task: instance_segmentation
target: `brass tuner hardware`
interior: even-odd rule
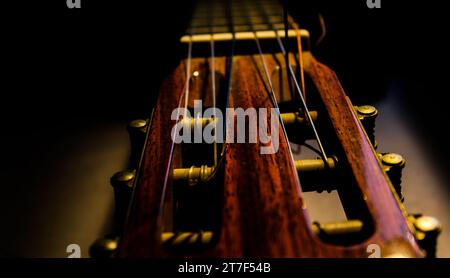
[[[179,181],[183,180],[188,181],[188,185],[195,185],[202,182],[207,182],[211,177],[214,172],[214,167],[203,165],[199,167],[193,166],[189,168],[177,168],[173,170],[173,181]],[[332,158],[328,158],[327,166],[322,159],[316,159],[298,160],[294,162],[296,169],[299,173],[311,173],[315,172],[320,173],[327,170],[334,170],[336,167],[336,160]]]
[[[312,225],[312,231],[322,240],[329,243],[336,244],[347,244],[358,241],[364,236],[363,227],[363,222],[359,220],[348,220],[348,221],[328,223],[322,224],[315,221]]]
[[[118,172],[111,177],[110,182],[113,187],[114,191],[115,205],[115,214],[117,223],[120,228],[125,220],[126,214],[131,196],[132,192],[132,189],[136,173],[136,170],[126,170],[124,171]]]
[[[416,215],[412,215],[412,221],[414,225],[415,231],[415,237],[419,245],[426,253],[426,258],[436,258],[436,252],[437,240],[438,236],[442,230],[441,223],[435,218],[430,216]]]
[[[211,231],[202,231],[198,232],[163,232],[160,239],[163,245],[169,248],[177,249],[199,247],[204,247],[212,243],[214,233]],[[353,236],[362,232],[363,224],[360,220],[348,220],[350,221],[332,223],[320,224],[317,222],[312,223],[312,232],[323,239],[336,239],[338,240],[346,236]]]
[[[137,119],[130,122],[127,126],[127,128],[129,135],[131,147],[131,164],[134,168],[135,165],[136,167],[139,160],[141,150],[144,143],[148,126],[148,120],[141,119]]]
[[[359,220],[349,220],[349,221],[329,223],[321,224],[315,221],[312,225],[312,230],[316,235],[329,237],[341,235],[355,234],[361,232],[363,227],[363,223]]]
[[[293,162],[295,166],[302,184],[302,190],[305,192],[313,192],[315,191],[320,193],[324,191],[330,192],[335,189],[336,189],[335,176],[337,165],[337,159],[333,157],[328,158],[326,164],[323,159],[313,159],[297,160]]]
[[[404,201],[404,196],[403,196],[401,184],[402,172],[406,164],[405,159],[401,155],[394,153],[385,153],[380,155],[380,157],[384,170],[388,176],[397,194],[402,202]]]
[[[131,121],[128,125],[130,128],[137,129],[144,133],[146,132],[145,127],[147,126],[147,122],[149,121],[142,119],[138,119]]]
[[[299,113],[298,112],[296,113],[283,113],[281,114],[281,118],[284,124],[284,125],[289,126],[297,124],[303,125],[307,124],[307,120]],[[313,121],[317,121],[318,115],[317,111],[310,111],[310,115]]]
[[[115,173],[111,178],[111,185],[115,188],[123,188],[127,189],[132,188],[132,184],[135,177],[135,170],[126,170]]]
[[[307,125],[307,121],[300,113],[296,112],[295,113],[291,112],[293,113],[283,113],[281,114],[281,118],[285,126],[303,125]],[[205,118],[201,117],[203,118],[194,118],[182,119],[181,122],[182,125],[187,125],[191,127],[192,128],[197,125],[198,126],[204,127],[209,124],[213,122],[215,120],[212,118]],[[310,114],[313,121],[317,121],[318,115],[317,111],[310,111]]]
[[[369,139],[376,150],[377,147],[377,142],[375,138],[375,121],[378,115],[378,111],[374,106],[368,105],[364,105],[360,106],[355,106],[356,111],[359,119],[361,123],[364,128]]]
[[[95,241],[91,246],[89,250],[89,253],[92,258],[112,258],[117,249],[118,245],[118,238],[116,237],[104,237],[106,238],[101,238]]]
[[[193,186],[199,183],[205,182],[209,180],[211,176],[214,171],[214,167],[210,167],[205,165],[200,166],[202,167],[197,167],[193,166],[189,168],[182,168],[174,169],[173,174],[173,178],[175,181],[180,180],[187,180],[189,185]]]
[[[321,172],[327,170],[334,170],[336,167],[336,160],[332,158],[328,158],[327,162],[327,166],[324,161],[324,160],[320,159],[316,159],[296,160],[294,164],[296,168],[299,173],[314,172]]]
[[[181,121],[181,125],[185,126],[183,125],[189,126],[192,128],[195,126],[201,126],[202,128],[211,123],[213,123],[214,119],[212,118],[205,118],[201,117],[203,118],[194,118],[182,119]]]
[[[201,231],[199,232],[180,232],[176,233],[172,232],[165,232],[161,234],[161,241],[163,245],[169,248],[175,248],[179,249],[183,248],[202,247],[209,245],[212,241],[213,237],[213,231]]]

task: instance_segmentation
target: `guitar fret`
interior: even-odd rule
[[[217,1],[213,3],[206,1],[199,1],[198,5],[193,15],[187,34],[208,34],[213,33],[236,32],[264,31],[284,28],[281,6],[275,1],[254,1],[249,0],[245,1],[231,1],[231,8],[230,1]]]

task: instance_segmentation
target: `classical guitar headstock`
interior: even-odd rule
[[[201,3],[194,14],[192,24],[180,41],[186,48],[186,58],[162,84],[158,100],[149,119],[133,121],[129,126],[132,149],[130,169],[112,177],[116,197],[119,243],[115,255],[121,257],[169,257],[173,256],[206,257],[411,257],[433,256],[440,225],[434,218],[409,215],[402,204],[401,173],[406,161],[399,155],[392,153],[378,154],[374,131],[378,109],[369,105],[354,106],[346,95],[333,71],[315,59],[311,51],[308,31],[300,28],[276,2],[233,1],[214,4]],[[303,196],[308,191],[335,191],[339,196],[347,219],[341,222],[319,223],[310,218]],[[317,157],[306,157],[313,150]]]

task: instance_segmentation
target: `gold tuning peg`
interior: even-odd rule
[[[132,189],[136,173],[136,170],[124,170],[116,173],[111,177],[110,182],[114,190],[115,206],[115,216],[118,230],[121,231],[125,219],[132,192]]]
[[[404,197],[402,191],[401,181],[402,175],[402,171],[405,167],[406,163],[405,159],[399,154],[393,153],[384,153],[380,155],[381,160],[384,170],[388,176],[398,196],[403,203]]]
[[[318,221],[313,222],[311,227],[314,234],[318,237],[323,241],[330,244],[347,245],[354,244],[363,240],[366,234],[365,230],[366,228],[362,221],[358,219],[352,219],[338,222],[322,223],[316,222]]]
[[[178,233],[170,232],[165,232],[161,234],[161,243],[167,248],[172,249],[186,249],[203,248],[209,245],[213,241],[214,233],[213,231],[200,231],[198,232],[176,232]]]
[[[137,167],[139,160],[142,148],[144,144],[145,139],[149,121],[142,119],[132,120],[127,126],[127,128],[129,135],[131,148],[130,161],[132,167]]]
[[[117,249],[118,245],[118,237],[112,236],[109,237],[101,238],[95,241],[91,246],[89,250],[89,253],[92,258],[109,258],[113,257]]]
[[[378,115],[378,111],[374,106],[368,105],[364,105],[360,106],[355,106],[356,111],[359,119],[361,123],[365,130],[368,137],[375,149],[377,148],[377,142],[375,138],[375,121]]]
[[[438,219],[430,216],[416,215],[412,215],[415,232],[415,237],[419,245],[426,253],[426,258],[435,258],[436,256],[437,239],[442,230],[442,226]]]
[[[297,160],[293,162],[296,169],[305,179],[318,181],[319,180],[324,182],[324,184],[319,186],[317,183],[313,186],[309,186],[304,185],[303,190],[307,192],[310,191],[318,191],[320,192],[324,190],[330,191],[334,189],[328,185],[329,181],[324,181],[325,173],[332,174],[336,171],[338,160],[334,157],[329,157],[326,163],[321,159],[313,159]],[[174,168],[172,177],[174,181],[187,181],[188,185],[194,186],[199,183],[207,182],[215,172],[214,166],[203,165],[198,167],[194,166],[187,168]]]

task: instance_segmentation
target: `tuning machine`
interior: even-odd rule
[[[375,106],[367,105],[363,105],[361,106],[354,106],[357,116],[361,123],[366,133],[368,138],[376,150],[378,144],[375,137],[375,127],[376,119],[379,113]],[[300,113],[296,112],[297,113],[282,113],[281,116],[283,122],[286,128],[290,129],[294,128],[295,129],[308,127],[308,123],[304,117]],[[317,122],[319,118],[319,115],[317,111],[310,111],[310,116],[313,122]],[[306,139],[312,138],[314,136],[312,134],[308,134]],[[293,132],[294,135],[298,132]],[[308,131],[309,129],[305,129]]]
[[[398,196],[403,203],[404,197],[402,191],[401,180],[402,176],[402,172],[406,164],[406,160],[399,154],[395,153],[383,153],[378,155],[379,156],[383,166],[383,169],[388,176]]]
[[[121,230],[126,217],[127,212],[132,193],[132,190],[136,173],[136,170],[125,170],[116,173],[111,177],[110,182],[114,190],[115,206],[115,217],[117,225],[119,230]]]
[[[413,214],[408,217],[414,231],[414,235],[418,244],[426,253],[426,258],[432,258],[436,257],[436,253],[437,239],[442,229],[441,223],[436,218],[429,216],[425,216],[421,214]],[[402,171],[406,165],[406,161],[401,155],[394,153],[382,153],[384,154],[379,154],[384,170],[388,176],[398,196],[403,203],[404,200],[401,184]]]
[[[357,115],[362,125],[363,126],[368,138],[376,150],[377,146],[377,142],[375,138],[375,122],[378,115],[378,111],[374,106],[368,105],[364,105],[360,106],[355,106],[355,109],[357,113]]]
[[[95,258],[112,258],[117,250],[119,237],[112,235],[97,239],[91,246],[89,250],[90,257]]]
[[[110,182],[114,190],[115,206],[114,231],[112,235],[106,236],[95,241],[91,246],[89,252],[91,257],[96,258],[112,258],[118,246],[118,238],[117,234],[121,235],[131,197],[136,171],[134,170],[125,170],[116,173],[111,177]]]
[[[110,183],[114,191],[115,206],[114,229],[114,234],[121,234],[126,217],[132,193],[136,173],[136,169],[128,169],[115,173],[110,179]],[[129,134],[131,148],[130,159],[130,167],[134,168],[138,166],[140,154],[145,141],[149,120],[138,119],[130,122],[127,126],[127,130]],[[89,251],[92,258],[111,258],[117,249],[118,241],[118,237],[114,235],[110,235],[96,240],[91,246]]]
[[[139,161],[141,151],[145,140],[148,127],[149,121],[145,119],[137,119],[132,121],[127,125],[127,129],[129,134],[131,149],[130,158],[131,166],[136,168]]]
[[[337,169],[337,159],[334,157],[329,157],[326,164],[322,159],[307,159],[294,161],[294,165],[297,171],[304,177],[310,178],[312,180],[324,180],[320,177],[325,177],[324,173],[332,174]],[[193,166],[189,168],[177,168],[173,170],[173,181],[186,181],[189,185],[193,186],[199,183],[208,181],[215,170],[214,167],[203,165],[198,167]],[[330,191],[335,189],[325,185],[328,183],[324,181],[324,185],[319,187],[318,186],[304,187],[303,191],[318,191],[320,192],[324,190]]]
[[[414,214],[409,216],[409,221],[413,224],[414,230],[414,235],[418,244],[426,253],[426,258],[436,258],[437,239],[442,230],[442,226],[439,220],[434,217],[429,216],[425,216],[421,214]]]
[[[200,231],[198,232],[176,232],[178,233],[170,232],[166,232],[162,233],[160,239],[163,246],[171,250],[179,250],[177,251],[188,250],[203,249],[212,243],[214,238],[214,231]]]

